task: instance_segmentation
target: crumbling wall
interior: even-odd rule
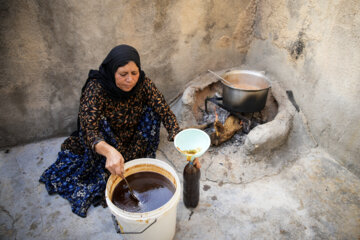
[[[360,80],[360,2],[356,0],[319,1],[291,0],[272,1],[268,0],[260,0],[257,7],[256,22],[254,29],[254,37],[246,59],[246,64],[256,69],[265,70],[289,89],[293,91],[296,100],[307,119],[308,125],[314,137],[320,146],[324,148],[332,154],[346,167],[360,177],[360,110],[359,106]]]

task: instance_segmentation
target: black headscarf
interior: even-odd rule
[[[87,81],[82,89],[83,92],[86,86],[90,79],[98,79],[102,86],[112,99],[117,100],[125,99],[132,95],[136,93],[136,92],[142,84],[145,77],[145,73],[141,69],[140,57],[136,49],[128,45],[123,44],[115,47],[111,50],[100,66],[98,70],[90,70]],[[136,64],[139,69],[140,74],[139,79],[137,83],[131,91],[127,92],[123,91],[116,86],[115,79],[115,73],[119,67],[123,66],[130,62],[131,60]]]
[[[82,92],[84,91],[88,83],[92,79],[99,79],[100,83],[105,90],[112,99],[117,100],[125,99],[135,94],[142,84],[145,77],[145,73],[141,69],[140,57],[136,49],[128,45],[123,44],[115,47],[111,50],[100,66],[98,70],[90,70],[88,75],[88,79],[82,88]],[[136,85],[128,92],[123,91],[116,86],[115,79],[115,73],[119,67],[123,66],[130,62],[131,60],[136,64],[139,69],[140,74],[139,79]],[[80,121],[78,116],[77,123],[77,130],[70,135],[74,136],[78,136],[80,128]]]

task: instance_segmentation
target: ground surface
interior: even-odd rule
[[[181,199],[178,205],[176,239],[360,239],[360,180],[336,162],[333,158],[311,143],[299,116],[295,116],[294,125],[288,141],[283,147],[269,155],[268,159],[258,162],[251,162],[252,157],[240,154],[230,158],[229,147],[211,148],[201,159],[203,165],[199,206],[192,212],[185,208]],[[115,231],[109,209],[100,207],[89,209],[87,218],[83,219],[73,214],[67,202],[59,196],[48,196],[43,184],[38,183],[39,176],[56,158],[60,145],[65,138],[57,138],[0,151],[0,239],[123,239]],[[162,139],[157,158],[169,162],[178,172],[182,180],[182,170],[186,163],[182,156],[174,150],[172,143],[165,142],[166,134],[162,131]],[[289,160],[279,168],[276,161]],[[256,166],[262,174],[256,174]],[[249,172],[250,177],[243,176]]]

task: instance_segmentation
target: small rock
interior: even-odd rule
[[[204,191],[206,191],[210,189],[211,187],[208,185],[204,185],[203,188]]]

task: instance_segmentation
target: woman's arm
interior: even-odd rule
[[[95,152],[105,157],[106,161],[105,168],[109,170],[111,174],[119,175],[123,174],[124,170],[124,159],[120,152],[117,151],[114,147],[107,143],[106,143],[102,134],[99,130],[100,126],[99,127],[100,118],[104,115],[104,111],[105,97],[104,92],[99,83],[95,81],[91,81],[83,92],[80,103],[80,123],[82,130],[84,134],[84,138],[85,144]]]
[[[163,95],[157,88],[153,82],[149,79],[145,79],[147,80],[145,82],[146,86],[145,88],[147,92],[146,93],[149,98],[149,105],[160,115],[161,119],[162,122],[168,133],[168,141],[172,141],[175,136],[180,130],[176,117],[173,112],[172,112]]]
[[[124,159],[121,153],[115,149],[115,148],[104,141],[100,141],[94,147],[96,152],[101,155],[105,157],[106,157],[106,161],[105,168],[109,170],[111,174],[122,176],[123,176],[124,170]]]
[[[84,141],[87,146],[94,151],[95,144],[105,139],[99,130],[100,128],[99,124],[101,117],[104,113],[104,107],[105,99],[104,92],[99,83],[95,80],[90,80],[82,94],[80,101],[80,106],[79,117],[81,129],[83,133]]]
[[[168,136],[168,141],[172,141],[175,136],[180,130],[176,117],[165,100],[165,99],[162,93],[157,89],[155,85],[150,79],[146,79],[145,83],[147,84],[146,89],[147,87],[147,96],[149,96],[149,101],[150,105],[160,116],[162,120],[162,122],[164,126],[167,130],[169,135]],[[198,158],[197,157],[194,161],[194,165],[198,168],[200,169],[201,168],[201,164]]]

